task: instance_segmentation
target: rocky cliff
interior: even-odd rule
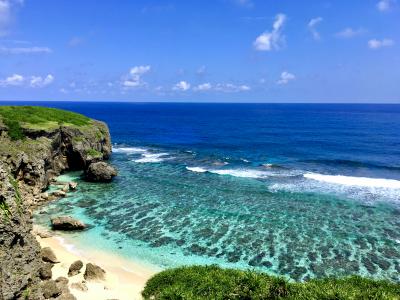
[[[40,254],[40,247],[35,238],[31,233],[32,227],[31,212],[34,207],[47,200],[46,189],[54,177],[67,170],[86,170],[91,163],[97,162],[108,159],[111,153],[111,145],[109,131],[105,123],[89,119],[83,116],[57,110],[35,108],[33,112],[38,114],[38,118],[26,117],[26,123],[18,110],[23,108],[14,107],[3,114],[0,106],[0,299],[44,299],[43,292],[43,284],[40,277],[41,270],[44,266]],[[68,115],[73,120],[77,117],[85,121],[77,124],[68,121]],[[25,107],[28,112],[33,111]]]

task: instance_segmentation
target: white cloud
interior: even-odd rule
[[[254,48],[259,51],[266,51],[279,50],[285,42],[285,38],[282,34],[282,30],[287,18],[285,14],[278,14],[275,18],[272,31],[268,32],[268,30],[257,37],[253,44]]]
[[[237,85],[229,83],[226,83],[222,84],[217,84],[214,89],[217,91],[224,92],[236,92],[249,91],[251,88],[249,86],[245,85]]]
[[[361,28],[357,29],[353,29],[349,27],[348,27],[335,34],[336,37],[341,38],[347,39],[352,38],[363,34],[367,31],[365,29]]]
[[[22,75],[16,74],[14,74],[2,80],[0,80],[0,86],[2,87],[15,86],[23,86],[35,88],[41,88],[49,85],[50,84],[54,81],[54,76],[50,74],[45,77],[38,76],[34,76],[26,77]]]
[[[212,85],[209,83],[202,83],[204,84],[200,84],[193,89],[196,91],[207,91],[212,89]]]
[[[0,37],[8,34],[8,30],[13,18],[12,19],[13,12],[12,14],[13,8],[17,5],[21,5],[23,4],[23,0],[0,0]]]
[[[0,86],[4,87],[11,86],[19,86],[24,84],[25,78],[21,75],[18,74],[14,74],[2,80],[0,80]]]
[[[46,47],[16,47],[12,48],[6,47],[0,47],[0,54],[44,54],[51,53],[52,51],[50,48]]]
[[[277,82],[277,84],[281,85],[285,85],[285,84],[289,83],[289,81],[296,79],[295,75],[286,71],[283,71],[280,76],[280,78]]]
[[[372,39],[368,41],[368,47],[371,49],[377,49],[385,47],[389,47],[394,45],[394,41],[391,39],[386,39],[386,38],[381,40],[373,39]]]
[[[376,6],[379,11],[384,12],[390,11],[395,3],[396,3],[396,0],[382,0],[378,2]]]
[[[50,84],[54,81],[54,76],[50,74],[43,78],[40,76],[32,76],[30,80],[30,86],[35,88],[39,88],[44,87]]]
[[[189,90],[191,86],[190,83],[189,83],[185,81],[182,81],[178,82],[178,83],[174,85],[173,90],[180,91],[185,91]]]
[[[310,31],[312,35],[315,40],[319,40],[320,39],[320,35],[316,28],[317,25],[323,21],[323,19],[322,17],[318,17],[310,20],[308,24],[308,28]]]
[[[127,88],[131,88],[140,87],[146,85],[146,82],[143,81],[141,77],[145,74],[149,72],[152,68],[148,65],[144,66],[136,66],[132,68],[131,69],[129,73],[125,78],[122,83],[123,86]]]

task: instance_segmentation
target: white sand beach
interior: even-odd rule
[[[80,249],[74,245],[69,244],[64,238],[56,235],[46,238],[36,237],[42,247],[51,247],[60,263],[55,264],[52,269],[52,280],[61,276],[69,279],[69,287],[72,294],[79,300],[95,300],[116,299],[123,300],[142,299],[141,294],[147,280],[160,270],[152,269],[148,267],[122,258],[111,253],[106,253],[95,249],[90,251]],[[106,280],[97,282],[91,281],[85,281],[83,277],[85,266],[89,262],[98,265],[106,271]],[[84,266],[79,274],[71,277],[67,275],[70,265],[77,260],[81,260]],[[82,283],[83,281],[87,287],[87,291],[82,291],[72,287],[72,283]],[[35,228],[36,231],[40,231],[40,228]]]

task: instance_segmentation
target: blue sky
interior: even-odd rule
[[[0,100],[147,101],[244,102],[349,102],[400,103],[400,0],[394,0],[216,0],[134,1],[56,0],[0,0]]]

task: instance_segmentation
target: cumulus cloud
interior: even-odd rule
[[[204,84],[200,84],[195,87],[194,88],[195,91],[208,91],[212,89],[212,85],[209,83],[202,83]]]
[[[24,84],[25,78],[21,75],[18,74],[14,74],[2,80],[0,80],[0,86],[4,87],[11,86],[19,86]]]
[[[376,6],[379,11],[384,12],[390,11],[395,3],[396,3],[396,0],[382,0],[378,2]]]
[[[308,28],[312,35],[315,40],[319,40],[320,39],[320,35],[316,28],[317,25],[323,21],[323,19],[322,17],[318,17],[310,20],[308,24]]]
[[[148,64],[144,66],[136,66],[132,68],[131,68],[129,73],[122,82],[122,85],[127,88],[133,88],[140,87],[146,85],[146,84],[147,83],[142,80],[142,76],[147,73],[151,70],[151,68]]]
[[[260,51],[266,51],[279,50],[285,42],[285,38],[282,34],[283,27],[286,21],[286,15],[282,14],[278,14],[275,18],[273,25],[272,31],[267,31],[263,33],[257,37],[253,44],[255,50]]]
[[[26,77],[22,75],[18,74],[14,74],[4,79],[0,80],[0,87],[19,86],[29,87],[36,88],[41,88],[47,86],[53,82],[54,80],[54,76],[50,74],[49,73],[46,77],[36,76],[30,76]]]
[[[368,46],[369,48],[374,50],[379,49],[385,47],[389,47],[394,45],[394,41],[392,39],[388,39],[387,38],[380,40],[376,39],[372,39],[368,41]]]
[[[361,28],[357,29],[353,29],[353,28],[348,27],[335,34],[336,37],[345,39],[349,39],[363,34],[367,30],[365,30]]]
[[[52,52],[51,48],[45,47],[10,47],[0,47],[0,54],[47,54]]]
[[[50,74],[45,77],[44,78],[40,76],[32,76],[30,80],[30,86],[36,88],[44,87],[50,84],[54,81],[54,76]]]
[[[296,79],[295,75],[286,71],[283,71],[280,76],[280,78],[277,82],[277,84],[282,85],[288,84],[290,80],[291,81],[295,79]]]
[[[185,91],[189,90],[191,86],[190,83],[189,83],[185,81],[181,81],[177,83],[173,86],[173,90],[180,91]]]

